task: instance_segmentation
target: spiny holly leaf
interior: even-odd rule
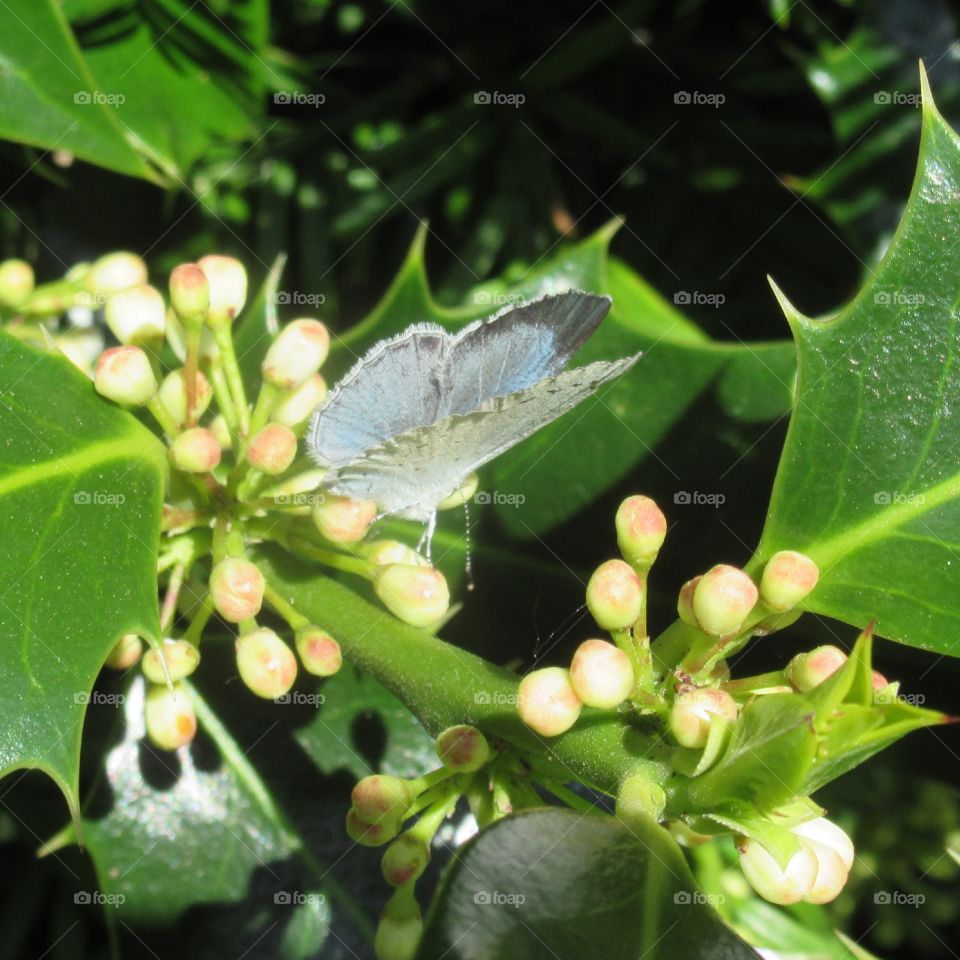
[[[449,869],[430,914],[418,960],[448,957],[452,960],[479,960],[491,957],[521,957],[530,960],[596,956],[617,960],[628,960],[684,957],[688,960],[750,960],[757,955],[730,931],[703,899],[676,842],[654,821],[627,827],[612,817],[553,809],[524,812],[494,823],[460,851]]]
[[[567,519],[632,471],[712,383],[717,383],[720,401],[731,418],[748,422],[774,419],[789,411],[795,359],[790,344],[781,342],[747,345],[713,342],[638,276],[622,264],[609,259],[608,246],[617,227],[615,222],[536,268],[523,282],[512,286],[492,283],[476,289],[463,307],[447,309],[433,301],[425,271],[423,254],[426,232],[421,230],[396,278],[372,314],[336,341],[330,368],[336,376],[377,340],[395,334],[415,322],[432,321],[456,330],[469,321],[540,296],[575,288],[613,295],[611,313],[577,356],[576,364],[645,352],[637,366],[628,374],[481,470],[481,490],[514,495],[511,501],[492,504],[503,527],[518,538],[532,537]],[[523,510],[514,509],[517,495],[523,497]]]
[[[80,158],[122,173],[155,180],[157,176],[130,143],[125,128],[116,114],[116,103],[98,98],[100,91],[85,62],[59,4],[52,0],[10,0],[4,6],[0,31],[0,59],[5,67],[0,72],[0,136],[39,147],[72,151]]]
[[[21,767],[37,767],[49,772],[76,811],[80,741],[87,698],[108,652],[121,635],[132,631],[154,640],[159,633],[156,586],[156,556],[165,463],[160,443],[129,415],[97,396],[90,381],[63,357],[44,353],[0,333],[0,496],[5,524],[0,553],[0,776]]]
[[[124,694],[114,696],[123,708],[123,732],[120,742],[106,753],[100,792],[85,812],[82,826],[84,847],[93,860],[100,888],[98,898],[83,890],[89,902],[106,902],[110,919],[143,930],[144,926],[172,924],[190,907],[190,935],[216,944],[219,952],[238,956],[255,946],[290,959],[315,955],[328,934],[332,906],[320,877],[323,870],[305,857],[303,843],[282,814],[264,781],[197,691],[185,685],[184,694],[192,698],[203,735],[191,746],[170,754],[156,749],[144,737],[144,679],[137,675]],[[75,840],[72,826],[56,842]],[[217,905],[218,910],[197,911],[199,905]]]
[[[875,617],[877,634],[908,644],[945,653],[960,654],[960,475],[956,469],[960,430],[955,410],[960,387],[960,311],[960,142],[936,110],[925,86],[920,161],[914,187],[903,220],[879,268],[853,302],[830,320],[809,320],[782,300],[800,351],[798,395],[756,564],[785,547],[813,556],[822,569],[819,585],[803,606],[861,627]]]
[[[375,771],[405,777],[422,774],[437,766],[437,758],[433,740],[406,707],[373,678],[345,665],[340,672],[323,684],[321,692],[322,700],[313,720],[295,732],[295,738],[322,772],[331,773],[339,769],[349,769],[358,779]],[[371,757],[365,752],[365,745],[358,741],[356,726],[381,725],[385,741],[377,756]]]

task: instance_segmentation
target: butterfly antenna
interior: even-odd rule
[[[471,546],[471,542],[470,521],[468,503],[465,499],[463,502],[465,525],[465,563],[464,570],[467,590],[473,592],[475,584],[473,576]]]

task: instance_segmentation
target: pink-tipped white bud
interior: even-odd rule
[[[541,735],[547,737],[560,735],[572,727],[580,715],[583,705],[573,687],[568,670],[558,667],[549,667],[532,671],[521,680],[517,694],[517,709],[522,722]]]
[[[199,326],[205,320],[210,304],[210,289],[206,274],[197,263],[185,263],[177,266],[171,273],[169,286],[171,305],[182,322],[189,325]]]
[[[209,255],[200,259],[197,263],[207,278],[209,294],[209,309],[206,322],[212,327],[230,325],[243,308],[247,295],[247,274],[242,262],[232,257],[221,255]]]
[[[615,519],[618,545],[622,555],[627,562],[640,566],[647,567],[653,563],[665,539],[667,528],[666,518],[658,506],[650,497],[635,495],[623,500],[617,511]]]
[[[239,636],[236,642],[236,665],[244,684],[257,696],[266,699],[276,699],[286,694],[295,682],[297,671],[297,663],[293,652],[273,630],[261,628]]]
[[[438,735],[436,742],[437,755],[444,767],[462,773],[473,772],[479,769],[487,763],[491,755],[490,747],[486,737],[479,729],[471,725],[461,724],[447,728]]]
[[[848,872],[853,866],[855,854],[854,844],[849,836],[841,827],[824,817],[819,817],[795,826],[790,829],[799,837],[825,845],[838,854]]]
[[[571,682],[578,697],[585,705],[602,709],[613,709],[620,705],[631,693],[634,683],[634,673],[629,657],[616,646],[602,639],[588,639],[578,647],[571,662],[570,673]]]
[[[262,364],[263,377],[268,382],[281,389],[292,389],[302,384],[316,373],[325,360],[329,351],[329,333],[322,323],[313,319],[297,319],[284,327],[268,350]]]
[[[744,571],[729,565],[721,564],[715,566],[702,577],[695,588],[693,602],[695,616],[700,628],[710,635],[724,636],[738,632],[758,600],[758,591],[754,583]]]
[[[191,675],[200,663],[200,653],[196,646],[184,639],[164,639],[159,650],[151,647],[143,657],[142,668],[144,674],[151,683],[161,685],[170,682],[174,683]]]
[[[340,646],[336,639],[320,628],[311,626],[297,632],[295,639],[297,651],[305,670],[310,674],[323,677],[332,676],[338,672],[342,664],[342,654]]]
[[[807,692],[826,680],[848,660],[846,654],[836,646],[825,645],[808,652],[799,654],[791,660],[785,672],[788,680],[799,692]]]
[[[435,624],[448,612],[450,599],[449,589],[443,574],[434,567],[402,564],[388,564],[377,567],[374,576],[374,591],[387,608],[402,621],[416,627],[427,627]]]
[[[354,543],[363,539],[377,515],[377,507],[373,501],[355,499],[327,494],[315,502],[312,511],[313,520],[319,532],[327,539],[335,543]]]
[[[146,732],[150,740],[161,749],[171,751],[187,745],[194,739],[197,728],[196,715],[188,692],[182,684],[176,684],[172,689],[164,685],[150,686],[145,699],[145,722]]]
[[[179,368],[169,373],[161,383],[158,393],[159,399],[176,424],[181,427],[187,422],[187,387],[185,369]],[[197,369],[194,402],[192,410],[195,420],[204,414],[211,403],[212,395],[211,385],[203,373]]]
[[[16,308],[26,301],[34,289],[35,280],[32,266],[25,261],[16,258],[0,262],[0,306],[11,308]]]
[[[231,623],[237,623],[256,616],[261,609],[265,586],[264,577],[256,565],[246,559],[235,557],[227,557],[216,564],[212,571],[210,579],[210,592],[215,608],[222,618]]]
[[[760,595],[765,605],[775,612],[781,613],[790,610],[806,597],[816,586],[819,576],[819,569],[816,563],[805,555],[792,550],[776,552],[766,564],[761,578]]]
[[[214,434],[209,429],[197,427],[185,431],[177,436],[170,445],[169,456],[175,467],[187,473],[206,473],[217,467],[220,463],[222,452]]]
[[[97,362],[94,375],[94,385],[99,394],[119,404],[126,406],[139,406],[150,400],[157,390],[157,384],[149,359],[143,350],[134,346],[123,346],[106,350],[100,356]]]
[[[110,295],[146,283],[148,276],[147,268],[142,258],[135,254],[123,251],[118,251],[100,256],[84,274],[83,281],[86,288],[90,293]]]
[[[668,725],[671,732],[680,745],[689,748],[702,748],[707,742],[710,729],[716,718],[721,717],[731,722],[737,720],[737,706],[732,697],[724,691],[713,688],[701,688],[677,695],[668,719]]]
[[[692,627],[699,628],[694,608],[694,597],[696,589],[702,577],[698,576],[686,581],[679,591],[677,609],[680,620]]]
[[[363,557],[375,564],[382,565],[395,563],[409,565],[428,565],[427,560],[409,546],[398,541],[392,540],[377,540],[363,544],[360,548],[360,552]]]
[[[165,334],[166,320],[166,307],[162,296],[158,290],[148,284],[140,284],[109,296],[106,302],[104,314],[108,326],[118,340],[124,344],[143,344],[154,347],[162,341]]]
[[[352,807],[363,822],[370,824],[376,823],[385,818],[402,820],[416,798],[416,793],[410,782],[390,775],[378,774],[361,778],[354,787],[351,796]]]
[[[328,390],[326,382],[320,374],[316,373],[298,386],[284,392],[280,395],[271,409],[270,420],[293,429],[298,427],[307,421],[311,415],[327,398]]]
[[[817,858],[810,846],[801,842],[800,850],[794,853],[785,866],[781,867],[776,860],[758,841],[744,838],[739,847],[741,868],[748,882],[759,895],[770,902],[781,905],[787,905],[799,902],[810,893],[816,879],[819,866]]]
[[[587,606],[597,623],[602,629],[614,631],[630,627],[639,617],[642,611],[644,587],[634,569],[626,562],[617,559],[604,562],[593,573],[587,585],[586,596]]]
[[[127,670],[138,662],[142,653],[143,645],[140,637],[136,634],[126,634],[115,645],[106,659],[105,664],[109,668],[119,670]]]
[[[399,887],[417,880],[423,873],[430,860],[430,850],[426,843],[416,836],[406,832],[393,840],[384,852],[381,862],[381,867],[384,878],[391,886]]]
[[[268,475],[280,475],[292,464],[297,452],[297,438],[290,428],[276,423],[271,423],[261,429],[250,439],[246,454],[247,461],[253,467]]]

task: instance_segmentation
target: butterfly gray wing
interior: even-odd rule
[[[403,433],[365,452],[361,457],[326,474],[323,486],[337,494],[375,501],[382,512],[424,521],[429,519],[437,504],[456,490],[470,473],[583,401],[605,383],[627,371],[639,358],[639,354],[612,362],[600,361],[546,378],[521,391],[488,401],[480,411],[452,415],[434,424]]]
[[[443,401],[444,415],[471,413],[488,400],[522,390],[542,379],[559,373],[602,321],[611,306],[610,298],[577,291],[546,296],[526,304],[508,309],[465,328],[456,335],[445,358],[447,392]]]
[[[366,450],[396,435],[433,422],[444,413],[442,405],[446,392],[444,360],[454,339],[452,335],[434,324],[420,324],[375,345],[359,360],[331,393],[326,404],[313,416],[307,434],[308,446],[317,462],[324,466],[334,466],[348,462]]]

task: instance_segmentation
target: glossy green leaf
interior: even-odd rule
[[[633,271],[607,255],[617,224],[612,224],[576,245],[565,249],[516,285],[489,284],[475,290],[465,306],[449,310],[433,301],[425,271],[423,253],[426,233],[421,230],[392,285],[370,316],[339,339],[330,368],[336,375],[373,343],[416,322],[433,321],[453,329],[516,303],[573,288],[613,295],[612,311],[575,359],[577,364],[644,351],[644,355],[631,372],[481,470],[481,488],[525,497],[522,511],[504,503],[492,506],[502,526],[517,538],[529,538],[569,518],[633,470],[713,383],[723,406],[732,419],[750,422],[770,420],[784,415],[790,408],[795,358],[790,343],[728,344],[711,340]]]
[[[76,808],[80,738],[88,694],[109,650],[120,636],[131,631],[153,639],[158,633],[156,558],[165,462],[161,444],[130,415],[97,396],[90,381],[63,357],[41,352],[0,333],[0,494],[5,522],[0,558],[4,584],[0,606],[0,775],[21,767],[40,767],[49,773],[63,790],[71,807]]]
[[[46,149],[70,151],[80,158],[118,172],[148,179],[157,179],[156,175],[138,151],[135,141],[118,112],[118,103],[99,96],[112,92],[101,88],[87,64],[56,0],[8,0],[0,11],[0,137]]]
[[[522,957],[526,960],[554,960],[558,957],[603,957],[612,960],[627,960],[683,957],[687,960],[747,960],[756,954],[724,926],[699,890],[675,841],[653,822],[628,828],[613,817],[586,815],[557,809],[523,812],[495,823],[462,849],[451,865],[430,914],[418,959],[427,960],[442,956],[455,960],[484,960],[495,957]]]
[[[812,556],[821,567],[821,580],[804,607],[861,626],[875,618],[877,634],[911,645],[960,655],[960,594],[955,590],[960,559],[960,481],[955,454],[960,437],[955,412],[960,377],[956,356],[960,343],[957,303],[960,296],[960,248],[948,240],[960,231],[960,142],[926,97],[918,174],[904,219],[881,265],[854,301],[831,320],[810,320],[784,304],[800,349],[798,395],[758,556],[758,563],[779,549],[798,549]]]
[[[323,683],[320,694],[323,698],[314,719],[296,731],[295,738],[322,772],[329,773],[348,768],[358,779],[375,771],[405,777],[422,774],[438,765],[434,741],[405,706],[373,678],[346,664],[337,674]],[[357,727],[371,724],[380,729],[384,740],[382,748],[372,758],[358,740]]]

